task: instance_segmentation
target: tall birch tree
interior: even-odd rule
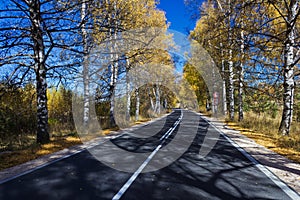
[[[300,8],[300,4],[298,0],[291,0],[285,4],[285,8],[287,12],[285,16],[279,6],[274,3],[272,4],[280,14],[281,17],[284,18],[286,28],[285,31],[284,50],[283,54],[284,58],[283,73],[284,80],[283,85],[284,89],[283,94],[283,110],[281,122],[279,129],[279,132],[283,135],[288,135],[290,131],[291,125],[293,118],[293,112],[295,84],[294,69],[296,65],[300,58],[300,55],[297,59],[297,52],[299,55],[300,48],[296,49],[296,38],[300,39],[299,38],[299,32],[296,31],[296,22],[299,22]]]
[[[78,11],[77,2],[67,1],[62,2],[53,0],[49,1],[43,0],[11,0],[7,1],[1,1],[0,34],[1,36],[0,41],[1,55],[0,66],[5,70],[10,71],[10,79],[17,79],[20,83],[26,80],[30,80],[33,76],[36,84],[37,102],[37,143],[47,143],[49,140],[48,119],[47,96],[47,78],[54,78],[59,81],[63,78],[68,77],[76,69],[71,66],[75,66],[79,63],[76,57],[80,52],[77,48],[80,44],[78,37],[78,25],[81,18],[76,18]]]

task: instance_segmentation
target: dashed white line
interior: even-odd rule
[[[142,164],[134,173],[128,180],[114,196],[112,199],[113,200],[119,200],[132,184],[138,176],[142,171],[148,164],[158,151],[159,151],[163,144],[168,138],[176,128],[182,119],[183,115],[183,113],[181,110],[181,114],[177,121],[174,124],[160,139],[161,142],[156,148],[148,157]]]
[[[121,136],[125,134],[124,132],[123,134],[122,134],[115,136],[107,136],[103,138],[104,140],[99,143],[99,142],[88,144],[79,145],[82,147],[78,150],[76,150],[69,154],[63,156],[54,160],[50,161],[48,161],[45,163],[32,168],[10,177],[0,180],[0,184],[2,184],[12,180],[28,174],[37,170],[43,168],[60,161],[75,155],[84,151],[88,149],[103,143],[110,139],[114,139]],[[167,116],[163,116],[142,124],[130,128],[140,128],[147,125],[166,117]],[[52,154],[56,154],[60,152],[56,152]],[[62,151],[64,151],[63,149]],[[30,160],[29,162],[31,162]]]

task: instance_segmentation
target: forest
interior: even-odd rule
[[[300,148],[300,18],[300,2],[296,0],[273,1],[269,0],[209,0],[205,1],[185,0],[186,7],[191,11],[191,18],[198,22],[188,36],[191,43],[195,42],[208,53],[218,72],[211,70],[206,64],[201,64],[201,71],[197,67],[201,61],[196,54],[187,56],[180,72],[175,67],[178,60],[171,52],[177,48],[172,34],[168,32],[169,25],[165,12],[157,8],[159,1],[154,0],[0,0],[0,151],[19,149],[20,144],[48,144],[54,135],[75,134],[95,131],[94,122],[99,123],[102,129],[116,129],[129,126],[138,121],[157,117],[169,112],[174,108],[194,109],[199,112],[214,116],[223,116],[224,121],[237,123],[245,128],[253,129],[257,128],[281,142],[299,152]],[[220,74],[221,82],[217,87],[219,92],[212,92],[206,78],[207,74]]]

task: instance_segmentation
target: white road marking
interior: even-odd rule
[[[162,146],[162,145],[168,138],[176,128],[181,121],[183,116],[183,112],[181,110],[181,114],[177,121],[172,125],[174,126],[170,128],[160,139],[161,142],[156,148],[148,157],[142,164],[134,173],[128,180],[114,196],[112,199],[113,200],[119,200],[132,184],[145,167],[146,167],[151,160],[159,150]]]
[[[297,193],[293,190],[285,183],[281,180],[263,165],[261,164],[253,157],[235,142],[224,133],[217,127],[205,118],[201,117],[201,114],[194,112],[197,114],[209,124],[216,130],[228,141],[239,151],[249,160],[263,173],[271,180],[281,189],[292,199],[297,200],[299,200],[300,198],[299,194]]]
[[[24,175],[26,175],[30,173],[35,171],[44,167],[46,167],[52,164],[67,158],[75,155],[86,150],[85,148],[83,149],[77,150],[74,152],[70,154],[64,156],[52,161],[48,162],[46,162],[46,163],[39,166],[35,167],[31,169],[21,173],[5,179],[0,181],[0,184],[2,184],[9,181],[20,177]]]
[[[106,142],[106,141],[110,139],[114,139],[119,137],[125,134],[126,133],[122,133],[122,134],[115,136],[108,136],[104,137],[104,140],[100,142],[92,143],[87,145],[83,144],[81,149],[75,151],[69,154],[56,159],[45,163],[18,174],[10,177],[9,178],[5,178],[2,180],[0,180],[0,184],[2,184],[12,180],[28,174],[37,170],[43,168],[60,161],[75,155],[95,146],[99,145]],[[145,123],[137,125],[133,127],[130,127],[130,129],[140,128],[147,125],[159,120],[167,116],[168,115],[163,115],[165,116],[160,117]],[[32,161],[27,161],[30,162]],[[126,130],[125,128],[124,130]],[[64,151],[63,149],[62,151]],[[56,153],[58,153],[57,151]],[[39,159],[38,157],[37,159]]]

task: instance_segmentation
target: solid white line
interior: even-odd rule
[[[156,118],[150,121],[146,122],[142,124],[135,125],[131,127],[130,127],[127,129],[135,130],[139,129],[153,123],[166,117],[174,112],[173,110],[172,112],[166,115],[164,115],[158,118]],[[126,130],[127,128],[124,129],[120,131],[124,133],[122,133],[116,136],[111,136],[110,140],[111,139],[116,139],[126,134],[130,134],[130,132],[126,132]]]
[[[161,147],[162,146],[161,144],[156,147],[156,148],[148,157],[142,164],[138,169],[122,187],[118,192],[112,199],[113,200],[119,200],[122,196],[132,184],[138,176],[151,160],[157,152]]]
[[[72,153],[56,159],[52,161],[46,163],[38,166],[26,171],[11,177],[5,179],[0,181],[0,184],[3,184],[4,183],[20,177],[24,175],[28,174],[44,167],[46,167],[52,164],[67,158],[75,155],[82,152],[87,149],[83,148],[85,149],[76,150],[76,151]]]
[[[269,170],[263,165],[258,162],[260,161],[258,161],[246,151],[230,138],[217,127],[205,118],[201,117],[203,119],[209,124],[213,127],[228,141],[249,160],[263,173],[270,179],[280,188],[291,198],[295,200],[299,200],[300,198],[299,194],[293,190],[285,183]],[[201,114],[197,113],[195,114],[197,114],[201,116]]]
[[[18,174],[2,180],[0,180],[0,184],[2,184],[12,180],[28,174],[44,167],[46,167],[50,165],[65,159],[75,155],[95,146],[96,146],[105,142],[109,139],[114,139],[119,137],[125,134],[126,133],[124,133],[117,136],[108,136],[104,137],[104,140],[99,143],[95,144],[91,144],[86,147],[81,148],[83,149],[77,150],[76,150],[70,154],[66,155],[51,161],[45,163],[28,170],[20,173]],[[167,116],[162,116],[164,117],[157,118],[148,122],[147,122],[144,124],[137,125],[133,127],[129,127],[132,128],[137,128],[137,129],[152,123],[165,117]],[[175,111],[173,111],[169,114],[171,114]],[[85,146],[85,144],[81,145],[84,146]],[[40,159],[42,158],[38,158],[36,159]],[[27,161],[30,162],[32,161]],[[63,151],[62,149],[61,151]],[[57,151],[56,153],[58,153]],[[53,154],[55,154],[54,152]]]
[[[156,148],[147,158],[142,164],[134,173],[114,196],[112,199],[113,200],[119,200],[132,184],[145,167],[146,167],[151,160],[159,150],[164,142],[171,134],[176,128],[182,119],[183,113],[181,110],[181,114],[177,121],[172,125],[174,126],[170,128],[161,138],[161,139],[163,138],[162,142],[156,147]]]

